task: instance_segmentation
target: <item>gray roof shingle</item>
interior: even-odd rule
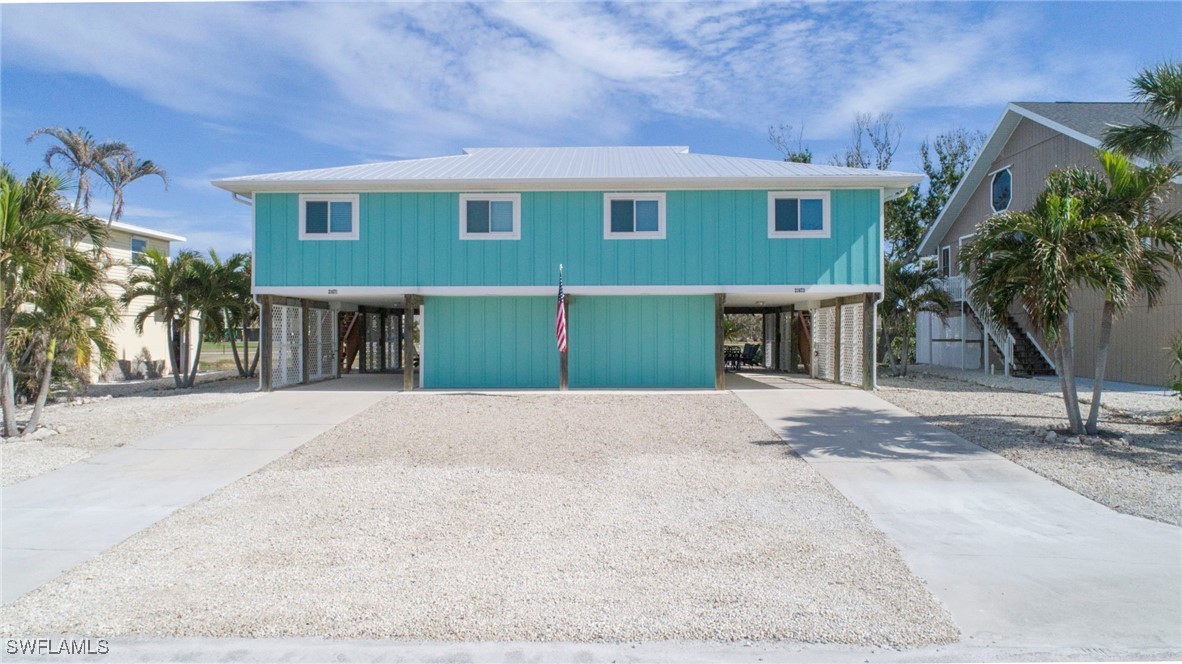
[[[1145,104],[1130,102],[1013,102],[1014,106],[1019,106],[1048,119],[1099,141],[1103,141],[1105,133],[1110,126],[1137,124],[1145,117]],[[1182,159],[1182,139],[1176,141],[1172,152],[1167,155],[1168,159]]]

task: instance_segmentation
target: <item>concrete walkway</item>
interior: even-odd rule
[[[251,473],[393,393],[384,383],[343,380],[275,392],[94,456],[80,462],[2,489],[2,600],[5,605],[182,508]],[[128,422],[129,436],[134,435],[134,422]]]
[[[863,391],[749,391],[735,392],[790,446],[872,519],[897,545],[906,561],[950,611],[968,645],[1023,649],[1091,648],[1102,659],[1104,650],[1182,649],[1182,528],[1117,513]]]

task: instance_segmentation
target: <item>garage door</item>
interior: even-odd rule
[[[579,296],[573,297],[569,317],[569,371],[571,387],[714,387],[714,296]]]
[[[556,300],[552,297],[426,297],[423,308],[422,381],[426,388],[557,388],[559,367],[554,331]]]

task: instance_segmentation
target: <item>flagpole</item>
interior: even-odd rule
[[[567,391],[569,387],[568,344],[563,344],[559,351],[560,357],[560,364],[559,387],[560,391]],[[566,323],[565,319],[569,316],[569,306],[570,296],[563,292],[562,281],[563,283],[563,265],[559,264],[559,288],[562,299],[560,305],[564,322],[564,328],[566,327]]]

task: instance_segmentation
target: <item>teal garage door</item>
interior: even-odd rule
[[[574,296],[569,314],[569,379],[571,387],[714,387],[714,296]]]
[[[422,361],[423,383],[426,388],[554,388],[558,386],[559,364],[554,331],[556,303],[555,297],[431,297],[424,299]]]

